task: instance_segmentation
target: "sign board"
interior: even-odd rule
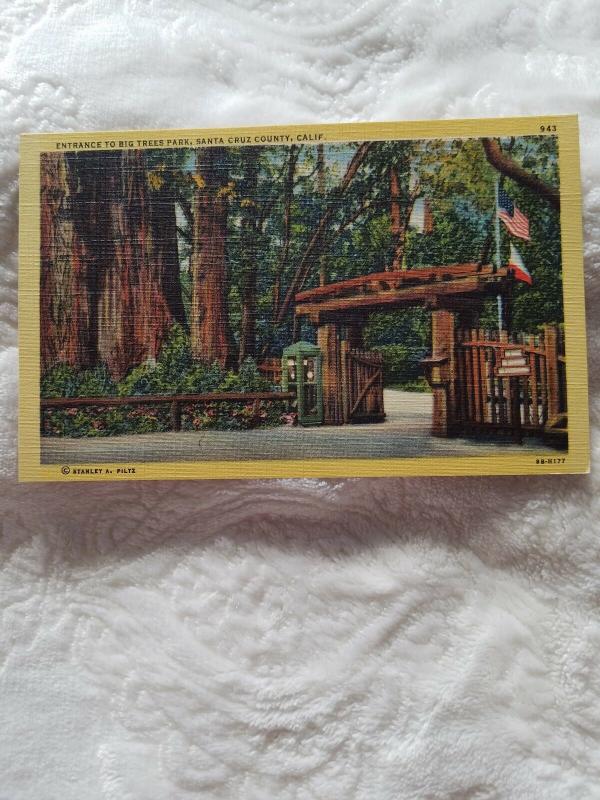
[[[499,366],[497,372],[498,377],[528,376],[530,373],[530,367],[521,348],[512,348],[510,349],[505,349]]]

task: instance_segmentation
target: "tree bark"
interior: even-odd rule
[[[176,217],[176,208],[177,196],[168,176],[159,188],[151,192],[151,228],[154,251],[154,257],[157,262],[157,270],[161,280],[163,293],[172,319],[186,329],[187,325],[182,296],[180,274]]]
[[[402,199],[398,167],[394,165],[389,169],[390,183],[390,206],[391,232],[393,244],[393,256],[391,265],[387,266],[386,271],[402,271],[406,242],[406,237],[411,214],[419,191],[409,191],[404,205]]]
[[[179,276],[174,201],[166,187],[154,194],[148,186],[145,154],[138,150],[101,153],[44,154],[42,158],[41,187],[41,314],[43,370],[55,363],[67,363],[79,370],[104,363],[114,379],[119,380],[132,368],[158,356],[163,342],[174,321],[184,322]]]
[[[317,144],[317,190],[322,204],[324,202],[326,191],[325,159],[324,154],[324,144]],[[321,287],[327,284],[327,262],[325,254],[321,252],[319,259],[319,283]]]
[[[389,171],[390,183],[390,210],[391,230],[394,252],[392,263],[386,269],[392,271],[401,270],[404,246],[404,229],[400,199],[400,184],[398,170],[397,166],[391,166]]]
[[[283,186],[284,204],[282,245],[280,257],[277,264],[274,278],[273,297],[273,319],[277,318],[281,302],[281,284],[283,273],[288,262],[291,237],[291,227],[293,195],[295,171],[300,149],[295,145],[291,145],[289,149],[289,154],[285,178]]]
[[[546,183],[536,176],[526,170],[504,153],[498,141],[490,138],[482,138],[482,143],[487,159],[491,165],[501,173],[545,199],[550,205],[558,211],[560,210],[560,194],[558,189]]]
[[[96,256],[100,266],[98,316],[98,350],[100,360],[106,363],[112,376],[118,380],[134,367],[158,357],[161,347],[174,320],[165,292],[165,285],[172,280],[165,275],[166,264],[160,249],[169,246],[164,242],[157,248],[153,232],[157,224],[148,185],[145,153],[140,150],[126,150],[119,153],[103,154],[100,166],[103,200],[107,205],[110,234],[109,241],[99,241],[100,249]]]
[[[94,364],[96,352],[91,332],[93,325],[93,311],[88,289],[88,268],[85,256],[85,244],[80,235],[76,221],[77,179],[72,161],[65,154],[45,153],[41,156],[41,288],[40,306],[41,368],[42,372],[61,362],[78,369],[86,368]]]
[[[247,147],[242,150],[243,168],[243,190],[240,243],[241,263],[241,295],[242,303],[240,333],[240,343],[238,363],[240,366],[246,358],[256,356],[256,299],[258,259],[258,211],[256,201],[257,197],[259,166],[258,158],[259,148]]]
[[[207,364],[216,362],[225,367],[229,353],[228,335],[226,242],[228,209],[227,192],[228,175],[226,163],[227,153],[225,148],[198,149],[196,160],[196,187],[193,205],[194,223],[192,249],[190,260],[191,282],[191,307],[190,332],[193,357]]]

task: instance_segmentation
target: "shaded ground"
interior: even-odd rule
[[[525,439],[523,446],[501,440],[447,439],[434,438],[430,435],[432,396],[428,394],[389,390],[383,391],[387,417],[385,423],[336,427],[298,428],[284,427],[273,429],[233,432],[218,431],[146,434],[90,439],[42,438],[42,463],[98,463],[119,462],[275,459],[332,457],[361,458],[479,455],[485,455],[491,452],[514,452],[550,450],[549,446],[536,439]]]

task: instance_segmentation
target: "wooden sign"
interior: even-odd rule
[[[498,377],[507,377],[528,376],[530,373],[530,368],[528,363],[522,350],[517,348],[503,350],[504,354],[501,360],[500,365],[497,370]]]

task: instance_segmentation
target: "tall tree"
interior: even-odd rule
[[[246,147],[241,150],[242,170],[242,178],[240,187],[241,201],[240,237],[241,297],[241,310],[239,360],[240,366],[246,358],[255,356],[256,347],[257,283],[257,274],[259,263],[259,218],[257,204],[260,147]]]
[[[317,144],[317,161],[316,165],[317,175],[317,191],[322,204],[323,204],[326,193],[326,178],[325,157],[323,144]],[[325,253],[321,252],[319,259],[319,285],[324,286],[327,282],[327,261]]]
[[[96,356],[93,329],[94,315],[88,285],[90,271],[85,257],[86,246],[76,223],[77,218],[78,184],[75,159],[60,153],[44,153],[41,157],[41,300],[40,305],[41,367],[42,372],[58,363],[65,363],[77,369],[92,366]]]
[[[282,277],[288,264],[290,252],[292,216],[292,207],[294,188],[294,180],[297,163],[300,151],[298,145],[290,145],[283,184],[283,226],[281,252],[275,270],[273,292],[273,320],[277,318],[278,313],[281,302],[281,287]]]
[[[179,201],[179,189],[176,169],[162,161],[156,169],[148,171],[148,180],[150,187],[150,220],[154,254],[157,264],[157,270],[162,282],[162,288],[172,319],[183,327],[187,327],[181,289],[176,211],[176,205]]]
[[[191,285],[190,326],[192,353],[195,358],[205,363],[217,362],[223,366],[227,363],[229,354],[227,299],[227,268],[226,253],[228,198],[232,190],[228,178],[228,156],[226,148],[215,147],[198,150],[196,155],[195,188],[192,211],[194,220],[190,261]]]
[[[96,260],[99,266],[98,335],[98,358],[107,365],[112,376],[118,379],[122,377],[133,367],[158,357],[161,347],[174,320],[165,292],[165,284],[169,282],[164,273],[167,263],[160,256],[153,233],[153,216],[145,153],[140,150],[125,150],[120,153],[103,154],[101,173],[97,176],[102,184],[103,201],[107,210],[100,209],[100,215],[108,214],[110,241],[103,239],[97,243]]]
[[[42,325],[42,370],[59,361],[81,369],[105,363],[114,379],[120,379],[132,368],[148,360],[156,359],[173,321],[184,321],[179,287],[176,230],[174,223],[174,201],[161,186],[156,192],[149,187],[146,154],[139,149],[104,153],[47,154],[42,158],[41,239],[42,263],[41,309]]]
[[[413,186],[407,185],[403,193],[401,189],[400,169],[398,164],[392,164],[389,169],[390,191],[390,210],[391,232],[393,247],[393,255],[391,263],[387,266],[386,270],[397,271],[403,269],[407,232],[412,211],[419,192],[418,185]]]

